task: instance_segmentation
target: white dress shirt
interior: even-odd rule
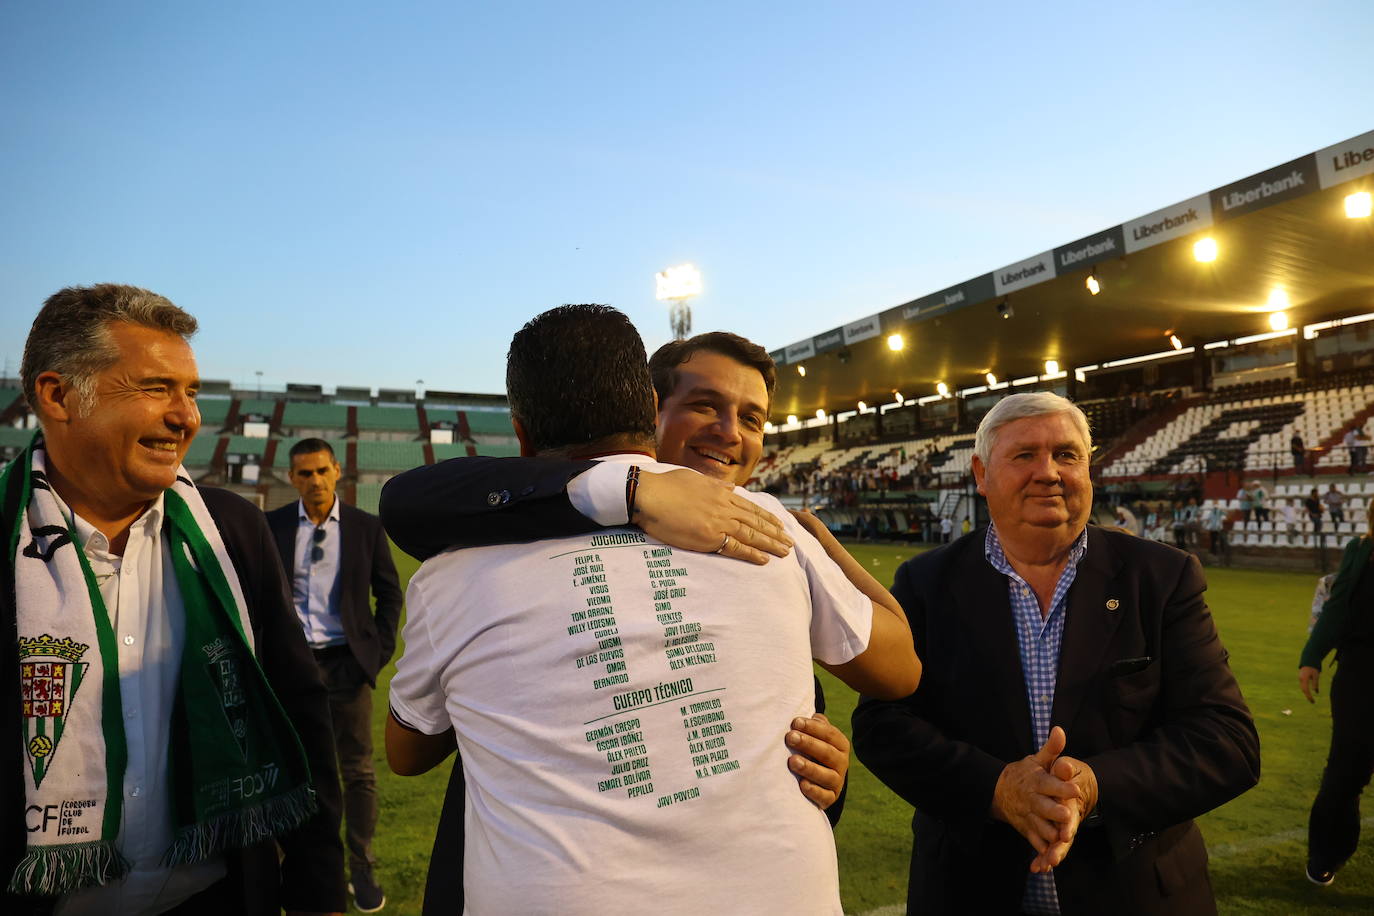
[[[63,896],[55,911],[56,916],[124,916],[164,912],[225,876],[224,856],[173,868],[160,864],[173,839],[173,815],[169,773],[170,720],[179,683],[185,634],[185,611],[166,541],[162,536],[163,499],[161,495],[132,525],[122,557],[111,553],[108,538],[58,500],[65,515],[73,519],[74,536],[83,548],[97,582],[116,638],[123,722],[128,754],[123,784],[123,815],[116,845],[133,866],[125,879]]]
[[[337,495],[324,522],[317,527],[307,514],[303,502],[298,499],[298,526],[296,535],[292,576],[293,602],[308,643],[313,649],[345,644],[347,640],[339,612],[341,548],[340,504]],[[314,546],[320,546],[323,554],[319,560],[311,560]],[[313,537],[317,529],[325,531],[324,539],[317,545]]]

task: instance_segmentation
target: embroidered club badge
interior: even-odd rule
[[[69,711],[90,663],[80,661],[89,647],[68,637],[58,640],[47,633],[35,638],[19,638],[19,652],[24,742],[36,786],[40,785],[51,766],[63,733]]]

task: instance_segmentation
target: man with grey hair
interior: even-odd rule
[[[978,430],[972,464],[979,492],[986,497],[992,524],[901,565],[892,589],[908,616],[925,672],[920,690],[904,701],[862,699],[854,716],[855,753],[885,784],[916,808],[908,903],[911,912],[1140,913],[1215,913],[1203,841],[1191,819],[1248,790],[1259,778],[1258,736],[1202,596],[1206,584],[1196,559],[1173,548],[1087,524],[1092,504],[1090,431],[1082,411],[1062,396],[1042,392],[1005,397],[985,416]]]
[[[102,284],[61,290],[48,299],[32,325],[21,367],[23,390],[42,427],[26,450],[0,473],[0,519],[7,549],[0,565],[0,625],[18,640],[0,654],[5,757],[0,765],[0,900],[6,913],[109,914],[262,914],[342,911],[344,904],[337,781],[326,696],[290,603],[282,570],[261,512],[237,495],[194,485],[180,464],[200,425],[197,367],[188,339],[198,327],[194,318],[161,296],[136,287]]]

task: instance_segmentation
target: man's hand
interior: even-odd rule
[[[1087,764],[1072,757],[1061,756],[1051,765],[1050,774],[1077,787],[1082,797],[1070,800],[1065,804],[1073,813],[1069,821],[1060,825],[1060,837],[1034,859],[1029,870],[1036,873],[1051,871],[1065,859],[1076,837],[1076,833],[1084,818],[1091,813],[1096,806],[1098,795],[1098,787],[1095,775]]]
[[[836,802],[844,785],[850,761],[850,740],[819,711],[809,718],[796,717],[786,736],[786,743],[794,752],[789,759],[789,767],[798,778],[802,794],[824,811]]]
[[[1299,687],[1310,703],[1315,703],[1315,696],[1319,694],[1320,669],[1308,666],[1304,666],[1299,669]]]
[[[659,473],[645,473],[640,476],[631,523],[637,525],[648,535],[673,547],[704,553],[713,552],[759,565],[767,564],[769,554],[781,557],[788,555],[793,543],[776,517],[751,501],[734,493],[729,485],[688,469]]]
[[[1035,754],[1006,765],[998,779],[990,812],[992,816],[1009,824],[1029,841],[1037,853],[1044,853],[1052,844],[1062,841],[1061,825],[1066,825],[1076,817],[1068,802],[1081,799],[1081,791],[1074,782],[1050,773],[1051,768],[1067,744],[1063,728],[1055,726],[1051,731],[1046,742]]]

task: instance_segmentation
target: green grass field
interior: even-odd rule
[[[1210,568],[1208,600],[1262,737],[1263,776],[1257,788],[1200,820],[1211,854],[1211,873],[1221,912],[1277,914],[1374,912],[1374,855],[1366,844],[1339,874],[1335,884],[1324,889],[1311,886],[1302,875],[1307,814],[1320,777],[1330,734],[1329,710],[1324,696],[1316,706],[1309,705],[1297,689],[1297,654],[1304,640],[1315,574]],[[905,900],[912,810],[883,787],[855,760],[845,814],[836,832],[843,903],[848,914],[899,913]],[[379,680],[374,726],[381,814],[375,846],[390,913],[418,914],[433,835],[448,775],[447,766],[418,778],[396,778],[385,765],[382,737],[388,669]],[[897,566],[913,552],[908,547],[850,545],[853,552],[881,582],[890,583]],[[855,696],[849,689],[821,671],[832,720],[848,733]],[[397,563],[404,585],[417,564],[398,552]],[[1321,684],[1325,690],[1333,669],[1329,663]]]

